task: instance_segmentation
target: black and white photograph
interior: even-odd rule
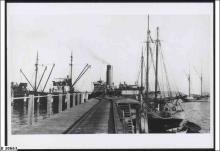
[[[63,148],[81,148],[94,147],[101,138],[100,144],[118,144],[122,141],[129,148],[151,148],[158,143],[164,146],[163,141],[176,144],[176,147],[213,148],[214,114],[213,78],[214,70],[213,60],[214,56],[213,3],[107,3],[7,3],[7,41],[6,45],[7,61],[7,118],[9,143],[15,146],[21,143],[21,148],[33,138],[40,141],[45,141],[50,139],[52,146],[43,143],[42,147],[52,148],[60,143]],[[86,141],[82,143],[66,145],[72,140]],[[140,146],[131,144],[138,140],[142,142]],[[115,147],[106,145],[107,148]],[[166,148],[173,148],[171,145]]]

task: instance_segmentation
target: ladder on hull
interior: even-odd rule
[[[131,115],[131,108],[130,104],[125,103],[123,104],[119,104],[119,107],[123,114],[123,119],[125,128],[127,133],[135,133],[134,131],[134,127]]]

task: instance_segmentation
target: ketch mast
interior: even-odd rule
[[[149,22],[149,14],[148,17],[148,25],[147,29],[148,27],[147,32],[147,43],[146,41],[147,47],[147,51],[146,66],[146,98],[148,98],[149,86],[149,49],[150,37]]]
[[[191,81],[190,72],[189,73],[188,77],[189,87],[189,93],[188,91],[190,97],[190,94],[191,96],[190,89]]]
[[[141,61],[141,92],[140,93],[142,97],[143,95],[143,64],[144,60],[143,53],[143,48],[142,46],[142,50]]]
[[[157,27],[157,32],[156,47],[156,63],[155,78],[155,99],[157,99],[157,93],[158,79],[158,56],[159,42],[159,27]]]
[[[201,97],[202,95],[202,82],[203,84],[202,80],[203,82],[202,71],[201,74],[201,78],[200,76],[201,84]]]

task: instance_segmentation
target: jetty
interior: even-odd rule
[[[27,125],[22,126],[17,129],[12,129],[12,134],[16,135],[17,134],[79,134],[86,133],[84,134],[99,133],[123,133],[125,130],[122,125],[114,102],[113,100],[105,97],[95,98],[88,99],[88,93],[84,92],[85,93],[70,93],[63,95],[53,95],[49,94],[45,96],[35,96],[31,95],[26,97],[12,98],[13,104],[26,100],[26,104],[28,113],[28,121]],[[46,119],[41,119],[34,123],[34,114],[39,115],[35,113],[38,112],[40,103],[46,103],[47,109],[47,115]],[[57,113],[53,113],[52,106],[58,109]],[[35,104],[38,107],[34,107]]]

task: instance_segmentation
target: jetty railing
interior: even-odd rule
[[[16,100],[19,104],[19,102],[23,101],[23,104],[21,105],[25,105],[27,108],[27,118],[28,116],[27,123],[29,125],[33,125],[34,121],[34,115],[39,116],[40,105],[46,108],[46,118],[49,118],[51,115],[63,112],[64,111],[79,105],[88,101],[90,92],[77,92],[73,93],[57,94],[36,95],[38,96],[34,95],[30,94],[30,95],[22,97],[12,97],[11,99],[12,103],[12,107]]]

